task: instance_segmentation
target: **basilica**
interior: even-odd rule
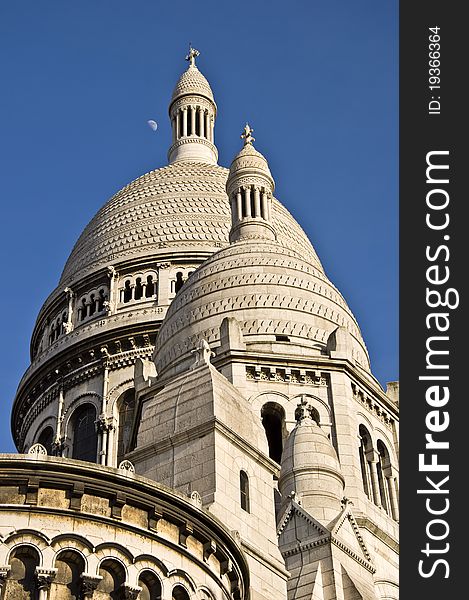
[[[31,363],[19,384],[10,420],[18,454],[0,454],[0,596],[1,600],[389,600],[398,598],[398,383],[392,381],[384,391],[371,371],[368,353],[357,322],[342,295],[328,278],[308,237],[275,195],[275,181],[266,157],[255,148],[254,130],[246,123],[229,169],[219,166],[215,135],[217,108],[213,91],[197,65],[199,52],[190,48],[187,68],[176,83],[169,105],[172,134],[167,164],[132,181],[104,204],[79,237],[65,265],[58,284],[40,309],[31,338]]]

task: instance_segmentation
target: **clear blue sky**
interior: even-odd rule
[[[173,87],[183,69],[189,41],[202,52],[197,63],[212,85],[219,110],[215,133],[221,164],[228,166],[241,144],[239,136],[247,119],[255,129],[256,147],[268,158],[276,183],[276,196],[287,206],[309,235],[331,280],[342,292],[359,322],[370,353],[373,372],[382,384],[398,378],[398,0],[328,0],[279,1],[241,0],[235,3],[206,0],[179,3],[154,0],[18,0],[0,3],[0,55],[2,90],[0,97],[0,132],[2,292],[0,296],[0,404],[0,451],[13,451],[9,425],[11,403],[18,383],[29,362],[29,340],[40,305],[57,283],[68,254],[85,225],[111,195],[141,174],[165,164],[170,135],[167,107]],[[148,118],[160,124],[156,133],[147,126]]]

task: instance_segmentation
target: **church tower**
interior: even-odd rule
[[[88,224],[72,251],[56,289],[47,298],[37,318],[31,340],[31,364],[18,386],[11,423],[19,454],[0,457],[0,600],[76,600],[80,598],[150,600],[387,600],[397,598],[398,518],[398,404],[395,383],[387,394],[372,374],[367,349],[354,314],[329,278],[305,232],[275,196],[275,183],[266,157],[254,146],[253,128],[245,124],[241,148],[228,169],[219,166],[214,131],[217,108],[211,87],[195,63],[200,52],[190,47],[187,67],[176,84],[168,107],[172,133],[167,165],[137,178],[114,195]]]

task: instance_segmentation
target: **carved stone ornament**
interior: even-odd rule
[[[81,589],[83,599],[84,598],[92,598],[94,592],[102,579],[102,577],[85,573],[81,575],[82,580],[82,584]]]
[[[211,351],[210,347],[208,343],[205,339],[201,339],[197,347],[190,352],[195,353],[195,361],[191,368],[193,369],[200,366],[204,364],[210,364],[210,360],[212,356],[215,356],[215,352]]]
[[[121,598],[123,598],[123,600],[137,600],[138,597],[140,592],[141,592],[142,588],[138,587],[131,586],[127,584],[123,584],[121,588]]]
[[[36,575],[37,586],[39,590],[49,590],[58,570],[56,569],[49,569],[37,567],[35,575]]]
[[[202,507],[202,499],[200,493],[197,491],[193,491],[190,496],[192,502],[197,506]]]
[[[126,471],[131,473],[135,473],[135,468],[131,461],[127,460],[124,460],[119,463],[118,468],[120,470]]]
[[[47,451],[45,447],[41,444],[37,443],[32,445],[28,452],[28,454],[36,456],[43,456],[47,455]]]

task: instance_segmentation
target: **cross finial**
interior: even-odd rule
[[[196,49],[192,48],[191,43],[189,45],[189,50],[188,55],[184,59],[190,62],[190,66],[195,66],[195,58],[200,55],[200,52]]]
[[[245,140],[244,141],[244,145],[251,144],[255,141],[255,138],[251,135],[254,130],[250,127],[248,123],[245,124],[244,131],[240,137]]]

